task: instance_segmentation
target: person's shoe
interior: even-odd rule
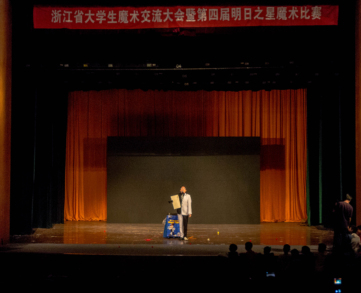
[[[187,237],[183,237],[183,240],[188,241],[188,238]]]

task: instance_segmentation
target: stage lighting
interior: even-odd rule
[[[64,67],[69,67],[69,64],[64,64]]]
[[[180,64],[176,64],[176,68],[182,68],[182,65]]]
[[[108,64],[108,68],[113,68],[113,64]]]
[[[89,64],[83,64],[84,69],[85,68],[89,67]]]

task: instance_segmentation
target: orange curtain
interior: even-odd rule
[[[307,220],[306,201],[306,115],[307,111],[306,100],[306,89],[293,90],[249,91],[232,92],[220,91],[150,91],[134,90],[78,91],[69,93],[66,162],[65,220],[105,221],[107,217],[107,199],[106,146],[107,136],[140,136],[161,137],[184,136],[261,136],[260,210],[261,222],[299,222]]]
[[[10,160],[11,154],[11,105],[12,97],[11,93],[12,85],[12,58],[11,54],[12,46],[12,32],[11,28],[12,24],[11,17],[11,4],[9,0],[2,0],[0,3],[0,246],[7,244],[10,240],[10,174],[11,164]]]

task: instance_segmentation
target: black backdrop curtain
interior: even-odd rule
[[[53,91],[57,86],[45,85],[37,86],[30,82],[20,87],[14,88],[12,103],[13,103],[12,114],[11,195],[11,234],[30,234],[33,228],[50,228],[55,223],[63,223],[64,197],[65,151],[67,104],[67,91]]]

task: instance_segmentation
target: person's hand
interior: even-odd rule
[[[189,214],[189,217],[193,216],[191,215],[193,214]]]

